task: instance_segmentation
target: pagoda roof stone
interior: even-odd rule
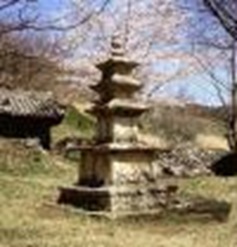
[[[97,64],[96,65],[97,68],[102,71],[113,68],[115,66],[123,66],[128,69],[133,69],[140,65],[139,64],[139,63],[134,61],[129,58],[122,56],[112,56],[112,57],[105,61]]]
[[[142,87],[141,86],[141,85],[140,81],[137,80],[131,77],[131,76],[119,74],[117,73],[113,75],[111,79],[111,82],[116,84],[130,87],[132,86],[138,88]]]
[[[138,116],[142,114],[144,112],[150,108],[145,104],[137,101],[125,99],[113,99],[108,103],[104,105],[100,105],[97,103],[90,109],[87,111],[89,112],[96,115],[110,115],[121,116],[121,115],[126,117]]]

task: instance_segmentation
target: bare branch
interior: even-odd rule
[[[225,30],[236,40],[237,38],[237,20],[226,10],[227,9],[215,0],[203,0],[205,4],[207,7],[211,12],[219,21]]]
[[[0,7],[0,11],[2,11],[10,7],[12,7],[21,1],[22,0],[5,0],[4,2],[6,3],[1,4]]]

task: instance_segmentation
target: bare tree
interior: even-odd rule
[[[110,45],[111,36],[115,33],[119,33],[124,41],[125,47],[128,55],[133,58],[141,62],[141,66],[137,70],[137,76],[145,83],[143,94],[146,97],[156,97],[158,91],[166,84],[182,78],[192,73],[193,69],[192,61],[188,53],[178,47],[183,39],[180,28],[186,21],[181,9],[177,5],[177,1],[173,0],[126,0],[116,1],[114,0],[109,2],[100,14],[94,16],[84,25],[72,31],[71,36],[67,37],[67,43],[74,44],[76,57],[71,60],[73,65],[87,58],[88,61],[94,63],[108,54]],[[77,0],[76,3],[80,5],[81,1]]]
[[[231,150],[237,153],[237,56],[236,58],[237,48],[236,44],[237,36],[237,2],[234,0],[219,1],[217,0],[202,0],[209,11],[219,22],[221,27],[223,27],[227,33],[231,36],[232,40],[228,46],[230,55],[229,57],[230,71],[229,69],[231,85],[230,90],[230,96],[229,109],[227,109],[227,124],[228,132],[227,137],[229,145]]]
[[[189,39],[191,42],[191,47],[190,51],[193,55],[194,61],[195,59],[200,70],[199,77],[208,80],[213,89],[215,90],[214,93],[221,104],[223,110],[222,112],[226,130],[226,135],[230,149],[234,152],[237,152],[237,81],[236,46],[237,17],[236,13],[237,9],[237,2],[233,0],[195,0],[188,6],[187,10],[192,13],[189,22]],[[187,8],[187,2],[184,1],[185,3]]]
[[[42,0],[4,0],[0,2],[0,82],[2,86],[12,88],[19,87],[27,89],[52,89],[57,80],[58,76],[64,72],[61,65],[65,55],[68,55],[74,48],[68,43],[63,42],[67,36],[69,31],[82,26],[92,18],[102,12],[108,3],[108,0],[100,1],[98,8],[92,7],[90,1],[82,0],[78,6],[77,12],[75,9],[75,1],[71,0],[65,0],[61,9],[58,5],[59,10],[55,11],[42,8],[41,4]],[[72,16],[77,15],[76,19]]]
[[[229,33],[232,38],[236,40],[237,38],[237,2],[234,0],[203,0],[204,3],[207,7],[213,16],[215,16],[219,21],[221,26]]]
[[[0,84],[2,87],[6,87],[10,89],[19,88],[27,89],[28,90],[32,89],[39,90],[49,90],[53,89],[54,84],[58,75],[60,68],[58,59],[55,55],[53,51],[53,44],[48,41],[46,37],[41,37],[41,36],[30,38],[18,36],[9,35],[8,37],[5,36],[0,43]]]

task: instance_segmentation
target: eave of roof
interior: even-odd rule
[[[24,117],[47,118],[61,118],[64,116],[65,108],[56,101],[53,97],[52,93],[48,92],[36,92],[32,91],[14,90],[0,89],[0,114],[8,115],[15,117]]]

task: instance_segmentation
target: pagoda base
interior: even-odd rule
[[[140,188],[135,186],[124,186],[116,187],[112,186],[100,187],[96,188],[80,186],[62,187],[60,189],[60,196],[58,202],[61,204],[67,204],[72,205],[85,210],[89,212],[96,213],[102,212],[107,213],[112,213],[116,217],[130,215],[152,215],[156,212],[160,212],[162,208],[167,206],[172,198],[178,187],[170,185],[162,187],[154,184],[149,186]]]

